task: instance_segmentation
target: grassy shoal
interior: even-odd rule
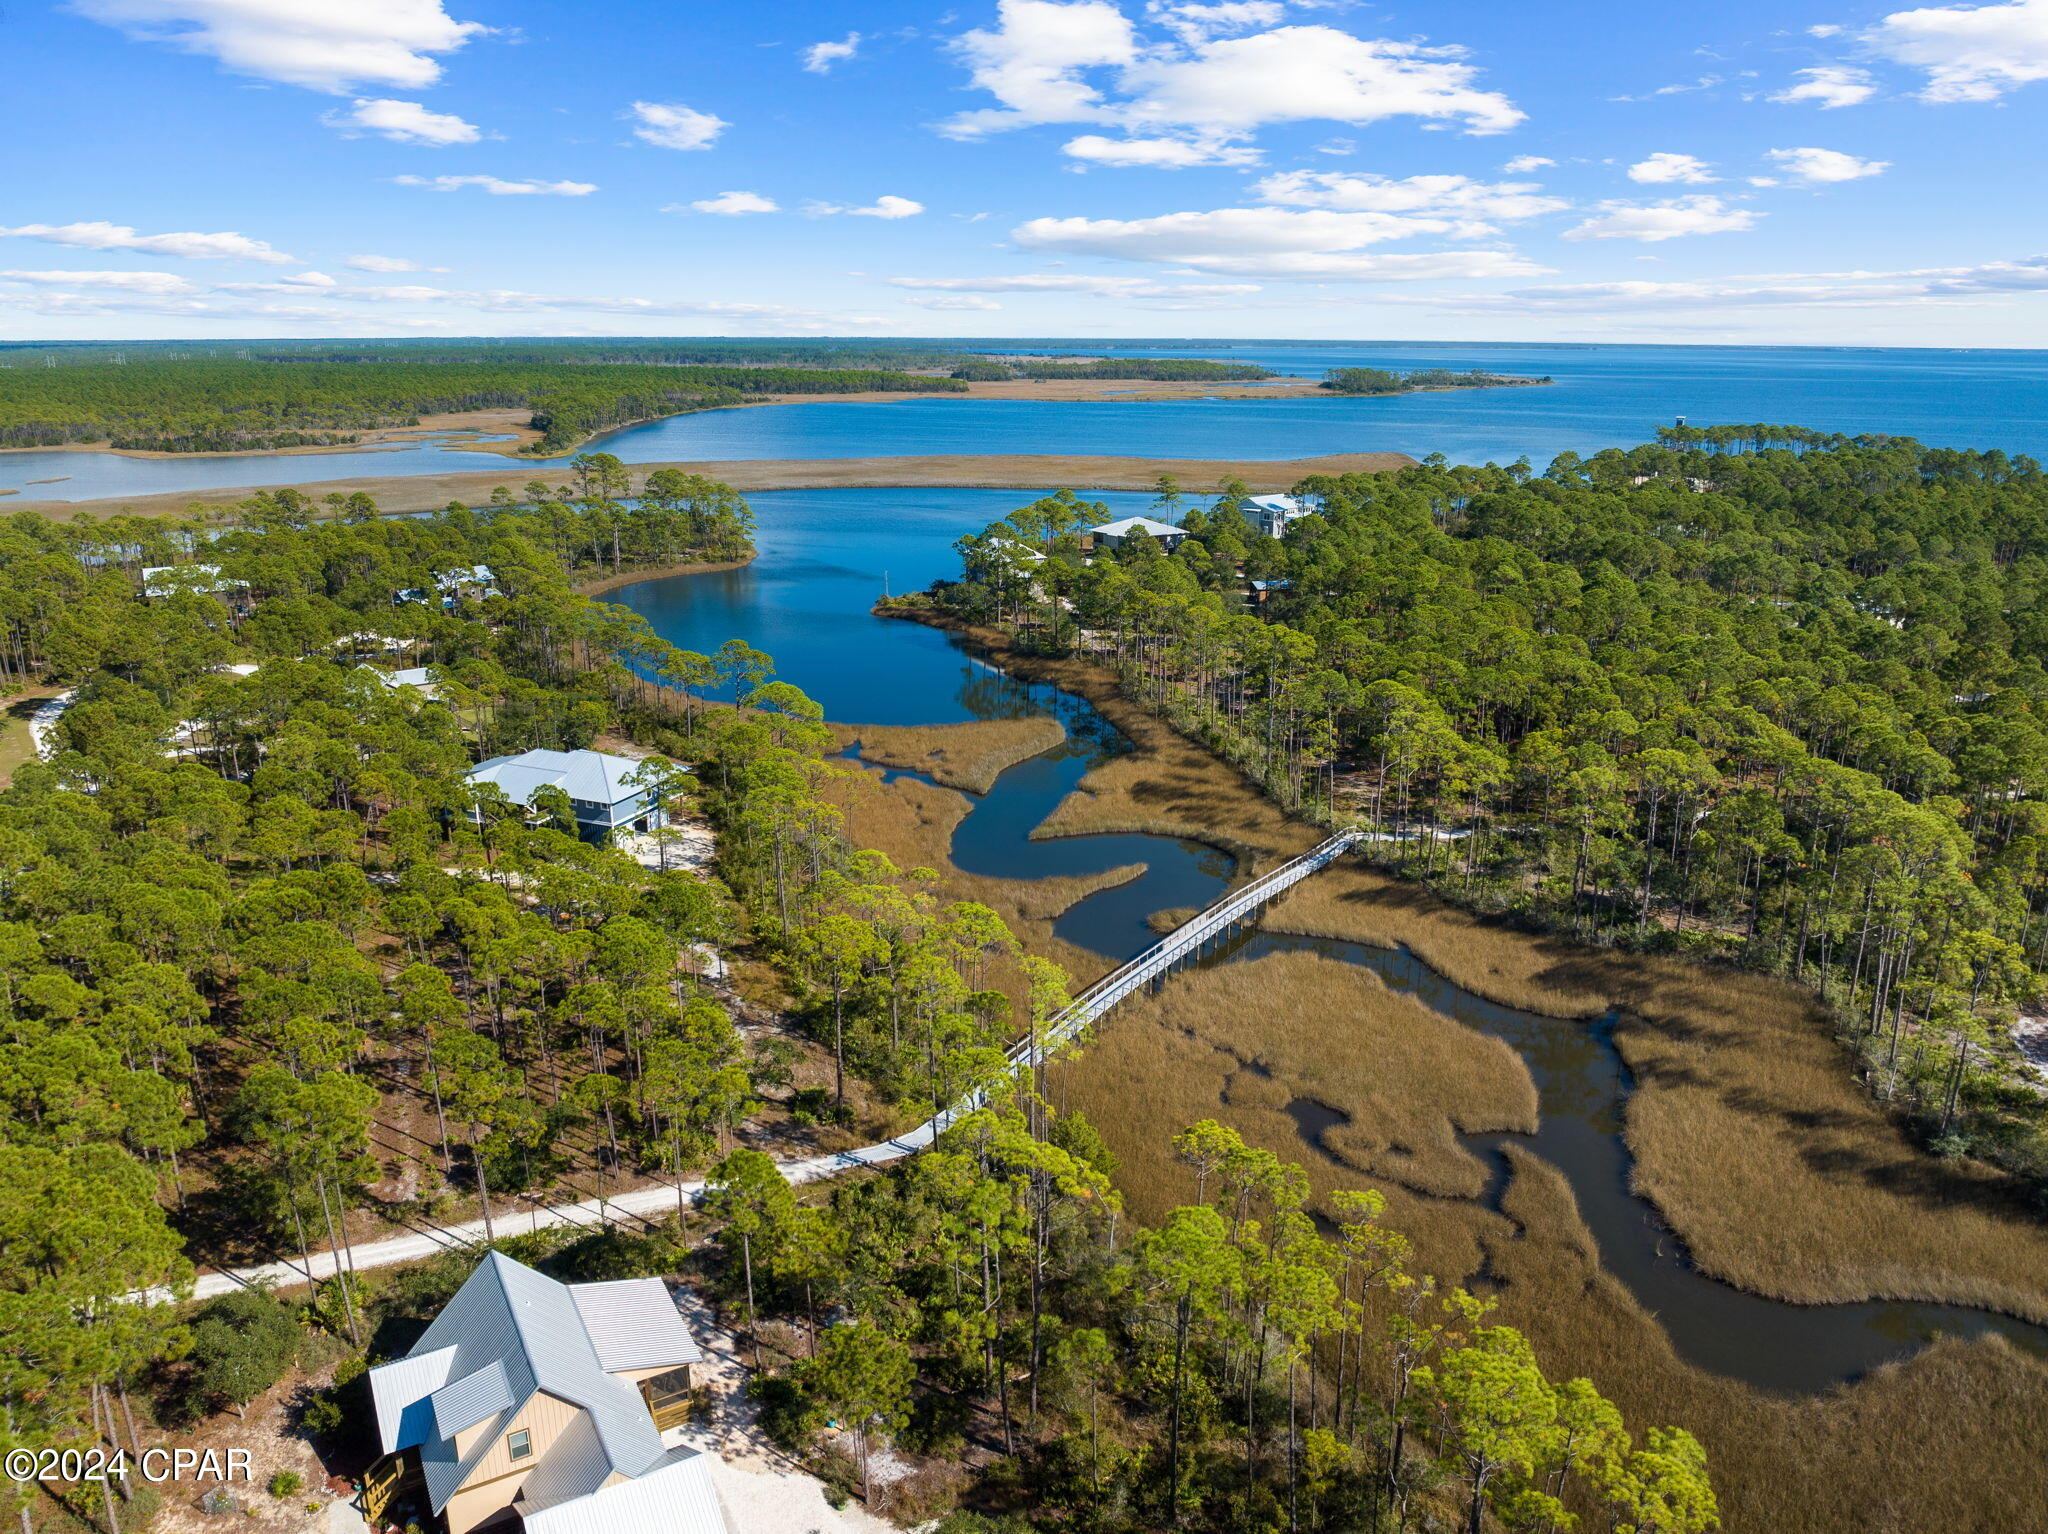
[[[764,459],[636,463],[629,467],[638,476],[663,468],[701,474],[743,492],[816,488],[993,488],[1049,491],[1065,487],[1083,490],[1150,490],[1162,474],[1173,475],[1190,492],[1205,493],[1232,476],[1259,493],[1286,491],[1306,476],[1389,471],[1410,466],[1416,461],[1401,453],[1354,453],[1285,460],[1182,459],[1075,455],[992,454],[823,459]],[[74,501],[10,500],[8,511],[33,511],[55,520],[111,514],[178,516],[196,510],[230,507],[262,490],[296,488],[314,497],[367,493],[388,515],[434,510],[453,502],[482,503],[500,484],[516,491],[530,480],[555,481],[564,471],[559,463],[516,460],[486,471],[316,480],[306,473],[267,485]]]

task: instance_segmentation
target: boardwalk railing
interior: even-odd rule
[[[1367,837],[1363,831],[1349,830],[1221,898],[1141,954],[1091,984],[1034,1036],[1020,1041],[1006,1053],[1013,1071],[1022,1073],[1047,1060],[1128,997],[1219,940],[1291,886],[1319,870]],[[636,1189],[575,1203],[500,1212],[497,1224],[502,1234],[566,1225],[598,1227],[630,1219],[646,1221],[664,1216],[681,1200],[701,1196],[703,1181]],[[987,1092],[977,1090],[902,1137],[856,1150],[778,1164],[792,1183],[802,1183],[900,1159],[929,1147],[948,1126],[987,1103]],[[485,1240],[485,1222],[474,1221],[447,1227],[420,1226],[407,1235],[355,1246],[346,1266],[350,1271],[424,1259],[446,1250]],[[330,1276],[344,1265],[330,1252],[312,1254],[306,1263],[287,1261],[204,1275],[198,1281],[194,1296],[201,1299],[257,1283],[289,1285]],[[152,1290],[151,1298],[170,1297]]]
[[[1049,1059],[1125,999],[1218,940],[1297,882],[1315,873],[1362,840],[1367,833],[1350,828],[1256,880],[1222,897],[1156,944],[1087,987],[1035,1034],[1013,1044],[1006,1056],[1015,1073],[1027,1071]],[[913,1130],[884,1143],[785,1165],[783,1169],[793,1182],[807,1181],[857,1167],[885,1163],[925,1148],[955,1122],[987,1104],[987,1090],[978,1088]]]

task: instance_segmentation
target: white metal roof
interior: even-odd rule
[[[569,1291],[604,1370],[613,1371],[675,1366],[702,1361],[703,1356],[664,1283],[659,1278],[645,1278],[571,1285]]]
[[[643,763],[616,754],[587,750],[567,752],[537,749],[514,755],[500,756],[482,762],[465,776],[471,781],[494,783],[514,802],[528,804],[534,792],[542,786],[558,786],[574,800],[604,805],[616,804],[641,791],[624,781],[640,771]]]
[[[592,1494],[523,1515],[526,1534],[733,1534],[710,1474],[710,1457],[693,1450],[679,1450],[663,1465],[635,1479],[602,1488]]]
[[[1185,536],[1181,528],[1147,517],[1135,516],[1091,528],[1091,532],[1098,536],[1125,537],[1137,530],[1154,537],[1171,536]]]

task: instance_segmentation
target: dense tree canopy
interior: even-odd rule
[[[2048,633],[2040,597],[2048,572],[2048,476],[2030,459],[1762,425],[1672,429],[1655,445],[1559,458],[1546,472],[1432,462],[1400,473],[1311,479],[1297,488],[1320,509],[1273,540],[1246,519],[1241,485],[1181,518],[1190,537],[1169,556],[1143,538],[1089,561],[1074,535],[1090,509],[1052,497],[963,544],[969,579],[946,598],[967,611],[1019,621],[1048,646],[1089,646],[1185,727],[1204,733],[1292,807],[1374,826],[1387,857],[1458,898],[1607,940],[1740,960],[1814,983],[1833,1006],[1872,1083],[1945,1151],[1973,1150],[2037,1179],[2048,1175],[2040,1100],[2017,1075],[2000,1020],[2037,992],[2048,938]],[[1161,509],[1176,513],[1184,498],[1166,485]]]

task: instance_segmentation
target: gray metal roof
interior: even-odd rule
[[[447,1380],[457,1354],[453,1346],[422,1353],[416,1349],[410,1356],[370,1369],[369,1376],[383,1450],[387,1454],[425,1443],[435,1436],[431,1397]]]
[[[523,1483],[516,1504],[522,1516],[588,1495],[602,1487],[613,1471],[589,1414],[580,1414],[548,1450]]]
[[[710,1457],[694,1450],[677,1450],[662,1465],[636,1479],[605,1487],[590,1495],[524,1514],[525,1534],[624,1534],[628,1531],[657,1531],[661,1534],[733,1534],[712,1480]]]
[[[404,1362],[425,1365],[426,1354],[450,1353],[442,1378],[455,1383],[428,1387],[435,1434],[419,1442],[432,1505],[437,1512],[538,1390],[585,1408],[606,1472],[639,1477],[663,1459],[663,1448],[636,1386],[606,1371],[572,1289],[498,1253],[490,1253],[445,1307]],[[388,1441],[413,1422],[415,1401],[400,1402],[395,1388],[377,1396],[380,1424]],[[485,1420],[487,1414],[497,1419],[464,1456],[455,1453],[454,1435]],[[538,1475],[555,1456],[553,1446],[533,1472]],[[624,1308],[599,1301],[598,1309],[609,1314]]]
[[[610,1372],[702,1362],[703,1356],[662,1280],[649,1278],[571,1285],[568,1290],[603,1367]]]
[[[508,1410],[533,1393],[530,1373],[517,1393],[504,1359],[497,1359],[436,1391],[431,1398],[434,1428],[440,1437],[452,1438],[477,1423]]]

